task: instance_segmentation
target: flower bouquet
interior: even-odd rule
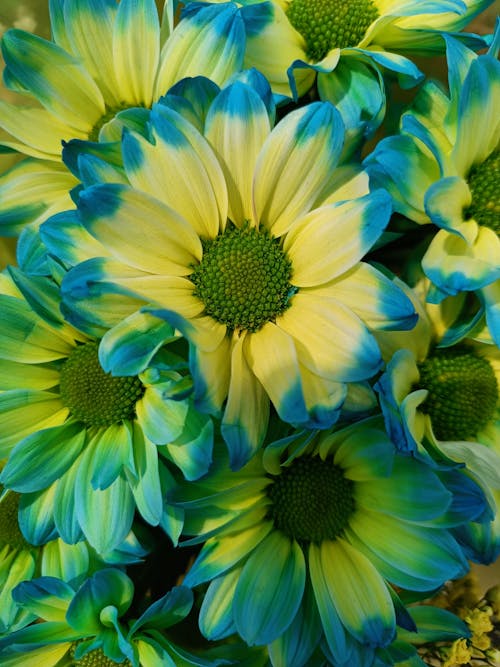
[[[465,27],[494,4],[489,0],[286,0],[178,3],[174,0],[49,0],[50,35],[38,36],[20,14],[2,36],[4,99],[0,101],[0,149],[16,159],[0,174],[0,236],[15,239],[16,254],[0,274],[0,665],[7,667],[134,667],[242,665],[246,667],[408,667],[500,664],[500,586],[478,593],[471,575],[471,563],[493,564],[500,552],[500,99],[500,25],[479,36]],[[439,58],[444,76],[424,74]]]

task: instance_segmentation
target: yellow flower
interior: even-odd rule
[[[448,659],[443,662],[443,667],[455,667],[458,665],[468,664],[472,656],[471,652],[468,647],[466,639],[462,638],[454,642],[451,647]]]
[[[490,614],[487,612],[476,608],[467,616],[466,616],[465,620],[469,626],[474,635],[481,635],[489,632],[494,629],[490,619]]]

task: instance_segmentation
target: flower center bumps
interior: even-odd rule
[[[485,226],[500,234],[500,149],[492,153],[485,161],[471,170],[469,174],[468,181],[472,196],[472,201],[470,206],[467,211],[467,216],[472,217],[481,225]]]
[[[288,536],[299,541],[320,543],[324,540],[333,540],[340,535],[348,523],[349,518],[354,509],[354,499],[352,493],[352,482],[344,477],[342,470],[330,460],[323,461],[319,456],[304,456],[294,460],[290,466],[285,468],[279,476],[273,477],[274,482],[267,489],[267,493],[272,502],[271,515],[276,527]]]
[[[22,549],[29,546],[22,534],[19,527],[18,520],[19,498],[21,494],[11,491],[0,501],[0,551],[7,545],[14,549]],[[0,485],[0,496],[4,488]]]
[[[195,286],[194,294],[203,301],[207,314],[219,322],[227,325],[230,330],[246,330],[254,332],[288,308],[290,296],[294,290],[289,281],[292,273],[291,264],[276,240],[267,232],[246,225],[242,228],[231,227],[215,238],[203,242],[203,255],[201,263],[196,267],[190,277]]]
[[[306,54],[311,61],[318,61],[324,58],[331,49],[338,48],[355,47],[363,38],[368,28],[378,16],[378,11],[372,0],[293,0],[286,11],[288,19],[294,28],[304,37],[306,44]]]
[[[60,378],[60,393],[63,404],[70,409],[73,417],[80,420],[89,425],[100,426],[108,426],[123,419],[133,418],[135,414],[135,404],[144,392],[144,388],[138,377],[114,377],[103,370],[98,359],[98,343],[90,342],[75,348],[69,357],[62,366]]]
[[[434,432],[439,439],[447,441],[474,439],[493,416],[499,397],[497,382],[493,369],[488,361],[475,355],[464,347],[438,350],[420,365],[420,387],[427,389],[429,394],[421,410],[430,415]]]
[[[95,649],[84,655],[82,658],[75,660],[74,655],[75,649],[79,642],[75,642],[70,650],[70,654],[73,660],[71,664],[75,667],[113,667],[118,664],[122,667],[131,667],[131,662],[127,659],[119,664],[106,656],[101,649]]]

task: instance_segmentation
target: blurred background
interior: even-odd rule
[[[11,27],[33,32],[43,37],[49,38],[48,0],[43,0],[0,0],[0,39],[4,31]],[[468,30],[480,34],[487,34],[492,32],[496,17],[500,12],[500,0],[496,0],[492,5],[469,25]],[[418,66],[430,76],[444,79],[446,75],[446,69],[444,57],[418,59]],[[481,587],[485,589],[500,582],[500,559],[496,564],[489,567],[479,567],[475,568],[480,580]],[[0,269],[6,265],[15,263],[15,243],[13,239],[0,239]],[[0,82],[0,99],[5,99],[11,102],[24,103],[23,97],[9,92]],[[0,173],[2,173],[18,159],[16,156],[0,153]],[[0,72],[3,68],[3,63],[0,54]],[[163,4],[163,0],[156,0],[160,8]]]

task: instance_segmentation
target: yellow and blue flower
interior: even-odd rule
[[[33,620],[33,616],[17,604],[12,597],[12,591],[20,583],[39,576],[50,576],[57,577],[72,584],[80,584],[88,575],[106,565],[85,540],[74,544],[68,544],[58,537],[54,528],[50,521],[45,521],[43,515],[38,517],[34,532],[33,523],[27,517],[31,510],[30,498],[9,490],[3,491],[0,484],[0,636],[23,627]],[[146,554],[132,533],[119,548],[105,555],[107,560],[117,566],[138,562]]]
[[[165,595],[151,604],[137,618],[130,614],[134,596],[134,584],[128,576],[118,569],[107,568],[97,572],[81,584],[72,586],[55,577],[44,577],[20,584],[13,593],[15,601],[39,622],[14,632],[0,640],[0,662],[5,667],[30,667],[36,665],[51,667],[62,664],[111,666],[116,664],[125,667],[157,667],[161,665],[197,665],[201,667],[216,666],[220,661],[208,662],[191,654],[168,639],[164,632],[184,619],[190,611],[193,603],[192,591],[183,586],[175,587]]]
[[[204,137],[195,126],[171,108],[158,104],[151,111],[150,138],[126,131],[121,149],[128,183],[98,183],[79,192],[77,214],[56,216],[42,227],[41,236],[50,253],[72,267],[61,283],[66,317],[95,326],[110,326],[109,319],[129,315],[141,309],[169,322],[188,338],[196,407],[203,412],[219,414],[223,407],[222,429],[235,468],[243,465],[261,444],[267,427],[270,400],[284,422],[325,429],[337,420],[350,383],[363,383],[381,368],[382,359],[371,329],[411,328],[416,320],[411,302],[387,277],[361,259],[383,232],[391,213],[390,198],[384,190],[368,191],[366,175],[355,166],[338,163],[344,146],[343,123],[331,103],[315,103],[291,113],[272,129],[266,104],[255,89],[238,81],[220,91],[207,112]],[[102,356],[107,371],[120,372],[112,350]]]
[[[184,77],[204,74],[220,84],[243,66],[244,26],[236,8],[231,6],[207,6],[194,17],[183,20],[174,28],[173,1],[166,0],[160,20],[154,0],[53,0],[50,4],[52,42],[18,29],[7,30],[0,42],[5,63],[4,80],[7,88],[29,95],[33,101],[32,107],[23,107],[0,100],[0,128],[6,132],[0,142],[3,146],[31,157],[1,178],[0,185],[0,230],[3,235],[17,235],[24,224],[40,222],[40,218],[70,207],[69,191],[79,182],[61,164],[62,142],[76,139],[106,142],[115,129],[142,119],[150,107],[176,82]]]
[[[449,94],[433,81],[428,82],[420,92],[412,109],[402,116],[399,135],[383,139],[365,162],[375,184],[382,183],[392,194],[396,210],[420,225],[433,224],[439,228],[433,237],[422,259],[423,270],[434,286],[427,298],[434,303],[463,292],[475,293],[480,303],[470,318],[470,326],[477,324],[476,313],[483,313],[495,343],[500,346],[500,176],[500,122],[498,112],[500,104],[500,65],[495,55],[500,35],[498,26],[490,52],[479,56],[453,39],[447,38],[447,54],[449,70]]]
[[[131,529],[135,510],[151,525],[161,524],[175,542],[180,524],[179,513],[164,505],[164,492],[170,481],[169,465],[179,466],[187,478],[193,479],[206,473],[211,462],[213,430],[210,418],[195,412],[190,398],[191,380],[184,369],[187,364],[172,351],[149,353],[144,371],[138,375],[128,375],[125,363],[120,378],[104,372],[99,360],[99,340],[81,333],[62,319],[59,310],[59,289],[46,278],[30,279],[17,270],[10,269],[26,298],[13,286],[0,300],[4,325],[0,334],[1,394],[0,457],[8,459],[1,473],[1,481],[8,488],[26,494],[30,510],[25,517],[27,534],[38,536],[34,543],[43,543],[51,526],[67,543],[75,543],[84,538],[102,555],[120,546]],[[176,338],[170,326],[159,320],[162,343]],[[144,317],[133,319],[137,328],[145,323]],[[141,354],[139,332],[136,338],[136,353]]]
[[[203,543],[203,548],[185,577],[184,584],[193,588],[208,582],[198,619],[202,634],[214,641],[237,633],[250,645],[267,645],[274,665],[305,665],[323,637],[336,664],[361,664],[379,648],[389,647],[395,636],[401,605],[393,586],[416,591],[431,591],[469,568],[461,549],[443,522],[453,504],[453,497],[429,465],[397,453],[377,418],[358,422],[337,432],[299,433],[270,444],[239,471],[231,473],[222,457],[218,457],[213,470],[203,479],[188,485],[180,482],[172,497],[185,511],[184,535],[194,535],[185,544]]]
[[[386,369],[376,384],[388,432],[399,451],[427,460],[432,465],[434,461],[441,469],[462,466],[461,485],[479,484],[486,494],[491,509],[488,516],[476,517],[475,523],[467,523],[459,528],[460,541],[471,560],[484,563],[494,562],[500,552],[500,522],[498,516],[498,504],[500,500],[500,350],[491,342],[480,342],[467,338],[454,345],[442,345],[446,332],[442,325],[446,318],[446,300],[438,306],[424,303],[425,289],[421,284],[412,296],[420,317],[414,332],[388,333],[377,334],[387,363]],[[472,492],[468,504],[474,505]],[[424,292],[419,300],[418,291]]]
[[[346,87],[346,76],[352,66],[352,79],[360,81],[368,75],[377,80],[377,70],[387,70],[396,74],[405,87],[414,85],[424,77],[408,56],[434,54],[443,51],[442,33],[461,31],[473,17],[490,5],[493,0],[446,0],[441,2],[422,0],[328,0],[272,0],[268,2],[241,1],[246,31],[245,65],[258,68],[268,78],[275,93],[284,96],[301,96],[311,87],[317,75],[325,80],[325,94],[331,85]],[[479,48],[485,43],[472,35],[460,35]],[[337,66],[344,70],[338,78],[335,74]]]

